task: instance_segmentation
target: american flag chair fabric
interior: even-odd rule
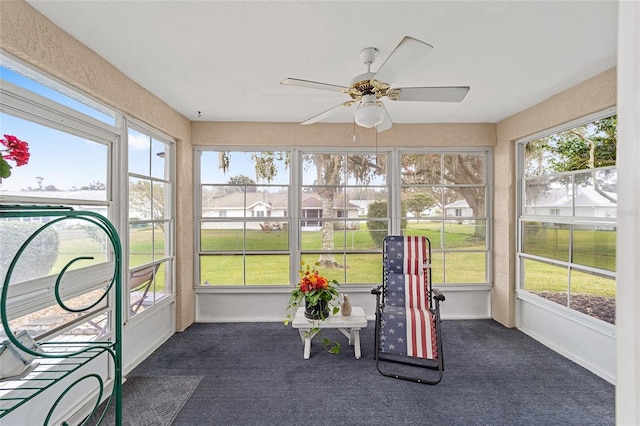
[[[431,384],[436,384],[441,380],[443,371],[442,344],[440,337],[439,303],[445,299],[437,290],[431,288],[431,264],[430,242],[425,236],[387,236],[383,243],[383,284],[371,292],[376,294],[376,343],[375,354],[377,367],[381,374],[396,378]],[[387,366],[394,363],[438,371],[419,375],[420,377],[409,376],[404,373],[391,373]]]

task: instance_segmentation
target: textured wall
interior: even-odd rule
[[[192,171],[191,123],[159,99],[128,78],[109,63],[55,25],[23,1],[0,1],[0,49],[58,79],[125,113],[162,131],[177,139],[177,226],[177,310],[176,328],[181,331],[193,322],[194,314],[193,269],[193,250]]]
[[[366,129],[348,124],[317,123],[313,125],[303,126],[297,123],[250,123],[228,122],[194,122],[192,128],[192,137],[193,145],[219,145],[223,146],[234,145],[250,146],[271,145],[290,147],[377,147],[416,147],[459,147],[463,146],[480,147],[493,147],[496,141],[495,124],[484,123],[478,124],[396,124],[391,129],[376,136],[376,130]]]
[[[492,296],[492,317],[506,326],[515,327],[516,233],[515,147],[514,141],[539,132],[612,107],[616,106],[616,69],[610,69],[582,83],[552,97],[541,103],[501,121],[497,126],[497,145],[495,149],[494,180],[494,285]]]

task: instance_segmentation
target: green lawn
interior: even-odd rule
[[[202,282],[206,281],[211,285],[238,285],[246,280],[247,285],[280,285],[289,282],[289,256],[285,254],[271,255],[274,250],[288,251],[288,234],[286,230],[270,232],[257,230],[247,231],[247,245],[249,250],[264,251],[264,254],[251,255],[245,265],[245,256],[231,254],[237,250],[242,250],[242,232],[234,230],[202,230],[202,249],[223,252],[222,254],[201,257]],[[474,236],[475,225],[450,223],[443,230],[441,222],[411,222],[405,233],[412,235],[425,235],[431,240],[433,253],[433,283],[485,283],[485,248],[482,227],[478,236]],[[574,232],[575,261],[599,268],[615,270],[615,231],[584,230]],[[335,260],[341,264],[347,264],[347,268],[324,268],[320,271],[329,278],[335,278],[341,283],[362,283],[373,286],[381,280],[381,254],[377,252],[368,254],[349,254],[345,260],[341,255]],[[568,255],[569,229],[544,229],[538,226],[533,232],[530,227],[525,239],[525,246],[528,253],[564,260]],[[567,269],[538,262],[526,260],[525,265],[525,280],[529,291],[567,292]],[[96,257],[96,263],[105,259],[101,245],[89,238],[71,239],[61,238],[60,254],[53,269],[57,271],[72,258],[90,253]],[[573,292],[610,296],[615,296],[615,280],[573,270],[571,279]],[[129,260],[131,266],[142,265],[153,260],[152,229],[132,229],[130,234],[131,252]],[[334,231],[334,248],[341,250],[378,250],[364,225],[358,230]],[[300,233],[302,250],[321,250],[321,231]],[[164,280],[164,267],[158,271],[158,290],[162,291]],[[157,257],[163,254],[162,237],[155,247]],[[306,262],[316,262],[317,255],[305,256]],[[79,262],[74,267],[85,266],[92,262]],[[440,251],[443,246],[447,252]]]

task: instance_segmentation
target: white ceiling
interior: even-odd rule
[[[381,51],[371,70],[376,70],[406,34],[434,45],[434,50],[423,60],[412,65],[392,87],[431,86],[470,86],[471,90],[462,103],[384,102],[394,123],[469,122],[497,122],[616,65],[617,1],[294,1],[80,1],[28,0],[29,4],[141,85],[191,120],[222,121],[300,122],[349,99],[347,94],[280,85],[282,79],[291,77],[348,86],[353,77],[366,71],[359,56],[361,48],[372,46]],[[348,108],[325,122],[351,122],[353,110]]]

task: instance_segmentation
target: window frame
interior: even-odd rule
[[[485,221],[486,232],[484,250],[478,251],[484,259],[485,281],[476,283],[436,283],[440,285],[468,285],[472,286],[491,285],[493,276],[492,261],[492,211],[493,181],[492,177],[493,149],[488,147],[462,147],[455,149],[423,148],[419,149],[395,148],[348,149],[328,148],[324,149],[252,146],[248,148],[214,145],[210,146],[194,146],[194,220],[196,224],[194,228],[194,288],[199,289],[212,289],[243,290],[254,292],[265,287],[245,284],[226,285],[204,285],[200,269],[201,257],[208,254],[201,250],[202,199],[201,195],[203,186],[201,168],[202,153],[209,151],[248,152],[270,151],[275,152],[290,152],[289,177],[289,191],[290,225],[289,230],[290,282],[271,287],[290,287],[298,281],[299,262],[305,255],[318,254],[323,251],[302,249],[301,234],[301,226],[319,222],[320,218],[309,217],[309,211],[301,208],[301,190],[309,185],[303,182],[303,171],[304,155],[320,153],[331,154],[387,154],[387,169],[386,180],[387,200],[391,205],[387,212],[388,234],[397,234],[401,232],[400,201],[401,194],[399,173],[401,155],[405,153],[470,154],[476,153],[484,155],[484,180],[482,184],[485,194],[484,215],[478,218]],[[358,254],[381,254],[382,248],[375,250],[362,250],[348,251],[344,249],[331,250],[337,255]],[[372,285],[370,283],[342,283],[359,288]],[[442,216],[437,219],[443,221],[455,219]],[[335,221],[344,221],[345,218],[334,217]],[[338,185],[343,188],[353,185]],[[227,182],[216,182],[221,186]],[[443,252],[451,251],[444,248]]]
[[[123,292],[126,301],[124,306],[132,306],[130,283],[132,274],[154,266],[153,279],[147,299],[151,293],[151,304],[147,306],[141,312],[133,312],[129,309],[122,311],[125,323],[152,308],[163,300],[172,298],[176,293],[175,276],[176,240],[175,230],[176,226],[176,164],[175,160],[176,144],[175,139],[128,116],[124,116],[123,131],[126,143],[121,144],[124,158],[127,165],[125,199],[123,211],[125,212],[127,227],[123,230],[121,239],[128,255],[123,261],[123,270],[128,271],[124,281],[128,290]],[[150,184],[159,183],[170,185],[170,192],[164,195],[165,202],[169,202],[170,206],[163,206],[164,218],[155,218],[152,210],[150,219],[132,220],[130,216],[130,202],[129,185],[131,178],[148,180]],[[165,168],[165,178],[154,177],[151,168],[148,176],[138,172],[131,172],[129,168],[129,129],[149,137],[152,149],[154,140],[166,145],[164,160]],[[152,261],[133,266],[130,265],[131,250],[130,231],[132,225],[150,225],[152,228],[161,223],[169,229],[164,228],[164,255],[156,259],[154,249],[155,245],[152,241]],[[156,298],[156,273],[163,266],[165,290],[161,298]],[[154,155],[150,148],[149,155]]]
[[[606,109],[531,135],[527,137],[516,140],[516,234],[516,292],[520,294],[535,295],[526,288],[524,263],[531,261],[564,268],[567,273],[567,304],[556,304],[563,308],[590,318],[597,319],[570,307],[570,300],[572,293],[572,271],[581,274],[588,274],[612,280],[614,284],[617,276],[616,270],[608,270],[579,263],[574,260],[574,240],[576,227],[585,226],[599,226],[612,227],[617,234],[617,216],[613,219],[593,216],[585,216],[577,215],[575,211],[575,202],[572,202],[571,215],[560,215],[558,209],[552,210],[546,215],[526,214],[526,192],[525,187],[527,183],[525,157],[525,147],[527,143],[536,141],[542,138],[564,132],[574,128],[616,115],[616,107]],[[557,259],[525,252],[525,224],[533,222],[547,224],[562,225],[567,227],[569,236],[567,260]],[[573,183],[575,175],[589,171],[615,170],[618,166],[609,166],[590,169],[584,169],[567,172],[558,172],[543,174],[543,177],[571,179],[572,191],[572,197],[575,197],[577,184]],[[529,179],[537,178],[541,176],[536,176]]]

